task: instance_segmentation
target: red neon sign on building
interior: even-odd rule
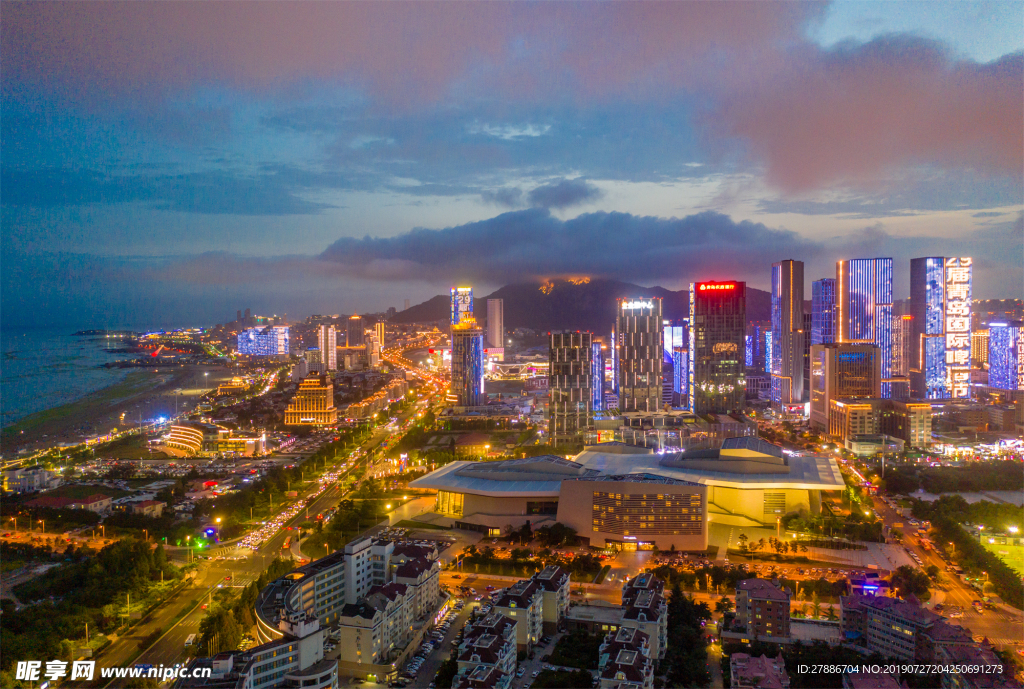
[[[722,291],[735,290],[737,286],[737,282],[727,282],[723,283],[698,283],[697,287],[698,291],[704,292],[707,291]]]

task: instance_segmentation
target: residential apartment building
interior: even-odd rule
[[[914,661],[918,653],[919,633],[942,620],[941,616],[920,606],[916,599],[910,600],[877,596],[862,596],[853,595],[840,597],[842,631],[845,637],[873,652],[877,652],[887,657]]]
[[[570,576],[567,571],[555,565],[549,565],[540,572],[534,574],[531,579],[536,582],[542,591],[543,605],[543,629],[545,634],[553,634],[557,631],[569,608],[570,594]]]
[[[458,672],[456,681],[477,672],[477,681],[483,681],[484,675],[479,671],[481,668],[498,670],[498,674],[492,677],[496,680],[503,680],[507,677],[510,683],[516,670],[517,664],[517,621],[495,611],[482,618],[468,623],[464,629],[463,638],[457,649]],[[488,672],[487,679],[493,676]]]
[[[741,581],[736,586],[736,617],[733,630],[746,639],[766,641],[778,643],[788,643],[790,638],[790,591],[767,580],[755,578]]]
[[[34,492],[54,488],[62,483],[59,473],[49,471],[40,466],[25,468],[18,468],[2,472],[3,491],[21,494]]]
[[[648,635],[651,648],[651,658],[657,660],[664,658],[667,651],[668,613],[666,600],[664,596],[664,581],[646,571],[627,581],[623,588],[622,599],[623,612],[621,626],[627,628],[634,628]]]
[[[654,665],[648,635],[634,628],[623,627],[607,633],[599,649],[599,686],[603,689],[615,689],[626,686],[638,689],[652,689]]]
[[[493,610],[516,621],[517,643],[518,648],[522,650],[529,650],[543,634],[543,607],[544,599],[543,590],[537,582],[532,579],[519,581],[506,589],[495,604]]]
[[[828,433],[836,441],[844,444],[858,435],[873,435],[884,434],[903,441],[904,446],[925,447],[931,445],[932,411],[930,403],[885,399],[837,399],[830,402]]]

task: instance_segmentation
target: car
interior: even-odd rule
[[[531,673],[531,677],[534,678],[535,678],[539,675],[540,671],[535,671]]]
[[[206,610],[208,606],[207,604],[202,604],[201,608],[202,610]]]

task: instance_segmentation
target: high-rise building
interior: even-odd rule
[[[988,362],[988,350],[989,330],[986,328],[972,331],[971,346],[971,351],[972,365],[976,367],[981,367]]]
[[[740,412],[745,404],[745,335],[746,317],[745,282],[730,281],[690,283],[689,344],[689,408],[695,414]]]
[[[746,341],[745,364],[747,369],[753,369],[758,373],[766,372],[770,374],[771,358],[769,353],[771,341],[771,321],[761,321],[748,323],[746,327]]]
[[[882,387],[881,372],[882,353],[879,347],[869,344],[832,343],[811,346],[810,422],[813,427],[824,429],[829,428],[829,412],[831,401],[837,399],[878,398]]]
[[[654,411],[661,409],[663,352],[664,340],[661,298],[617,299],[617,315],[615,338],[619,408],[621,412]]]
[[[592,376],[591,388],[593,401],[592,405],[593,411],[604,410],[605,362],[605,356],[604,347],[600,342],[592,341],[592,355],[591,359],[592,365],[591,378]]]
[[[988,354],[989,368],[989,386],[1003,390],[1024,390],[1024,322],[1020,321],[999,322],[989,322]]]
[[[912,333],[913,315],[898,315],[893,317],[893,335],[892,364],[894,377],[909,378],[911,369],[912,345],[913,340]]]
[[[810,336],[811,344],[827,344],[835,342],[836,312],[836,280],[831,278],[826,278],[812,282],[812,322]]]
[[[377,338],[377,334],[371,334],[366,337],[365,352],[368,368],[374,369],[380,366],[381,343]]]
[[[374,330],[379,345],[382,347],[385,341],[385,337],[386,323],[383,321],[379,321],[375,323]]]
[[[410,307],[410,300],[405,298],[403,306],[403,309],[407,311]]]
[[[493,348],[504,348],[503,299],[487,299],[487,346]]]
[[[972,258],[926,257],[911,259],[910,307],[912,316],[911,383],[912,394],[917,398],[970,398]]]
[[[289,352],[289,328],[285,326],[258,326],[239,332],[237,339],[237,347],[239,354],[251,356],[287,356]]]
[[[303,378],[311,372],[316,373],[326,373],[326,367],[323,361],[323,354],[321,349],[317,347],[312,347],[307,349],[304,355],[304,360],[306,363],[305,371],[301,377]]]
[[[484,388],[485,361],[484,352],[484,331],[478,327],[471,314],[462,318],[459,323],[452,325],[451,388],[457,405],[466,407],[483,405],[486,399]]]
[[[365,344],[365,337],[363,321],[362,317],[357,314],[353,314],[347,321],[347,335],[346,346],[351,347],[361,346]]]
[[[892,371],[893,262],[892,258],[847,259],[837,262],[836,295],[836,342],[851,344],[872,344],[879,348],[882,384],[880,397],[888,399],[892,397],[894,382],[905,386],[906,381],[902,379],[894,381]]]
[[[450,309],[451,323],[453,326],[459,324],[466,318],[472,318],[474,313],[473,304],[473,294],[472,287],[454,287],[450,288],[451,305]]]
[[[803,375],[803,395],[802,399],[806,402],[810,400],[810,360],[811,332],[813,317],[812,313],[805,312],[802,314],[803,334],[803,351],[802,355]]]
[[[333,385],[329,376],[317,373],[310,373],[301,382],[296,392],[285,411],[285,425],[312,425],[319,426],[332,425],[337,422],[337,410],[334,404],[333,395]]]
[[[790,259],[773,264],[771,305],[772,313],[772,402],[777,405],[802,403],[803,385],[803,364],[804,344],[803,319],[804,267],[803,262]]]
[[[318,347],[321,353],[322,361],[326,371],[337,371],[337,357],[336,334],[333,325],[326,325],[322,324],[318,328],[317,332],[318,336]]]
[[[593,388],[594,381],[593,336],[589,331],[569,333],[553,333],[549,335],[549,434],[550,442],[556,445],[582,443],[587,432],[593,428],[594,397]]]

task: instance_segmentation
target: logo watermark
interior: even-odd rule
[[[96,676],[96,661],[74,661],[70,662],[55,660],[45,662],[34,660],[16,662],[15,680],[38,681],[43,680],[54,681],[65,678],[71,681],[93,681]],[[151,678],[163,682],[177,679],[200,678],[210,678],[211,668],[196,668],[190,671],[187,666],[178,664],[173,666],[137,664],[129,667],[99,667],[99,677],[106,679],[123,678]]]

